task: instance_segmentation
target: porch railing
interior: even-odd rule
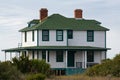
[[[76,68],[84,68],[85,63],[83,62],[76,62]],[[88,67],[86,68],[91,67],[95,65],[100,63],[92,62],[87,62],[86,66]]]

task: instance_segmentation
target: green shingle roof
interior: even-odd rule
[[[9,52],[13,52],[25,50],[94,50],[95,51],[96,50],[101,51],[99,50],[105,51],[110,49],[108,48],[97,47],[87,46],[33,46],[29,47],[26,47],[14,48],[2,50],[2,51]]]
[[[52,15],[45,19],[44,19],[41,23],[38,19],[37,22],[39,21],[39,23],[34,26],[30,27],[26,27],[26,28],[20,30],[21,32],[33,30],[42,29],[46,29],[53,30],[56,29],[54,30],[58,29],[62,29],[65,30],[63,29],[68,30],[68,29],[75,30],[101,30],[99,31],[106,30],[110,30],[100,25],[101,23],[95,20],[90,20],[82,19],[68,18],[65,17],[59,14],[54,14]]]

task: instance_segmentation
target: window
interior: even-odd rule
[[[56,51],[56,62],[63,62],[63,51]]]
[[[56,41],[63,41],[63,30],[57,30],[56,33]]]
[[[32,41],[34,41],[34,31],[32,31]]]
[[[94,62],[94,51],[87,51],[87,62]]]
[[[48,57],[47,55],[48,61],[49,63],[49,50],[48,52]]]
[[[42,41],[49,41],[49,30],[42,30]]]
[[[42,59],[46,60],[46,51],[42,51]]]
[[[93,42],[94,40],[94,31],[92,30],[88,30],[87,33],[87,41],[89,42]]]
[[[23,33],[25,34],[25,42],[27,42],[27,32]]]
[[[68,29],[67,34],[68,39],[72,39],[73,37],[73,30],[69,30]]]
[[[35,58],[34,53],[34,51],[32,51],[32,59],[34,59]]]
[[[37,51],[37,59],[39,59],[39,51]]]

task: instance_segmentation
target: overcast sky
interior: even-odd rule
[[[120,53],[120,0],[0,0],[0,56],[0,60],[4,60],[4,52],[1,51],[3,49],[11,48],[16,47],[19,45],[17,44],[21,42],[21,35],[19,31],[18,33],[18,30],[27,26],[27,22],[28,22],[33,19],[38,19],[39,17],[39,10],[42,8],[47,8],[49,12],[49,15],[56,13],[62,14],[63,16],[70,17],[74,17],[74,13],[73,13],[75,9],[82,9],[83,11],[83,17],[86,19],[94,19],[101,22],[102,23],[101,25],[110,29],[111,30],[107,32],[107,47],[112,49],[106,53],[108,58],[113,58],[116,54]],[[6,55],[9,56],[9,53]],[[6,58],[9,59],[9,58],[10,57]]]

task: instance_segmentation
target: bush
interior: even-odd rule
[[[41,74],[49,75],[50,69],[50,65],[43,60],[29,60],[28,57],[21,56],[20,59],[14,58],[13,59],[13,65],[14,65],[23,73],[43,73]]]
[[[86,74],[90,76],[96,76],[94,75],[99,76],[105,76],[110,75],[118,77],[120,77],[120,53],[119,55],[116,55],[116,58],[115,56],[112,60],[108,59],[107,59],[103,61],[102,60],[102,64],[99,64],[92,67],[88,69],[87,68]]]
[[[12,63],[8,61],[6,62],[0,62],[0,80],[23,80],[24,78],[21,72],[17,70],[17,68],[11,64]]]
[[[45,77],[47,77],[43,74],[37,73],[39,74],[32,74],[27,76],[27,80],[45,80]]]
[[[49,75],[50,69],[50,65],[48,64],[43,60],[30,60],[31,66],[31,72],[34,73],[41,73],[47,75]]]

